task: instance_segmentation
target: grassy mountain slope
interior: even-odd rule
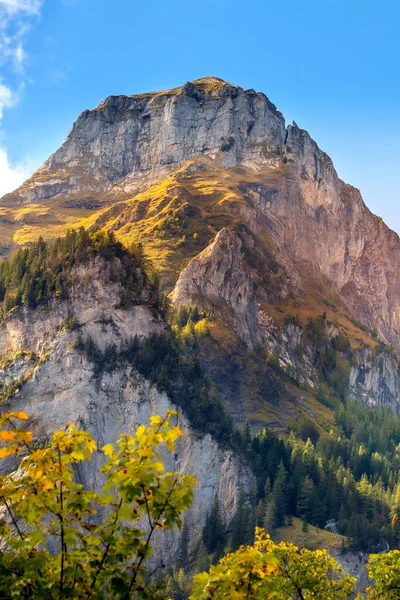
[[[89,229],[104,228],[112,231],[125,246],[143,244],[146,255],[158,270],[163,292],[170,293],[180,274],[190,261],[208,246],[218,232],[225,227],[233,228],[241,238],[244,264],[253,281],[258,305],[272,327],[280,331],[291,318],[304,330],[310,320],[325,313],[327,320],[335,325],[339,333],[348,339],[353,350],[364,348],[376,349],[379,343],[369,330],[356,321],[337,292],[322,278],[301,270],[293,275],[288,270],[291,266],[274,239],[274,229],[261,213],[255,199],[255,191],[259,185],[274,191],[292,178],[292,167],[280,158],[261,170],[238,167],[228,170],[205,156],[189,161],[164,179],[130,199],[101,208],[65,208],[57,201],[14,208],[2,207],[3,249],[32,243],[41,235],[46,239],[53,239],[65,233],[68,229],[82,226]],[[267,364],[268,348],[251,351],[243,343],[220,313],[208,320],[208,335],[204,336],[198,350],[203,362],[230,412],[240,424],[249,419],[257,429],[263,424],[285,431],[290,424],[303,417],[310,418],[325,430],[329,429],[332,418],[332,409],[318,401],[315,390],[308,385],[301,385],[292,374]]]

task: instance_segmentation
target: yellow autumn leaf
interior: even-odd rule
[[[174,442],[174,440],[167,439],[166,441],[166,445],[168,449],[170,452],[174,452],[175,447]]]
[[[154,454],[153,449],[151,448],[143,448],[138,451],[139,456],[142,458],[149,458],[153,456]]]
[[[157,415],[155,415],[150,417],[150,424],[154,427],[158,427],[162,424],[163,420],[161,416]]]
[[[70,454],[71,459],[78,461],[83,461],[85,458],[85,453],[81,450],[73,450]]]
[[[21,420],[28,420],[29,418],[28,414],[26,412],[22,411],[17,411],[19,412],[14,412],[9,414],[14,418]]]
[[[0,448],[0,459],[13,454],[16,452],[12,449],[6,447],[4,448]]]
[[[52,482],[47,479],[44,479],[42,483],[42,490],[45,491],[52,489],[54,486]]]
[[[41,478],[43,474],[43,470],[41,469],[33,469],[30,473],[31,477],[35,479],[39,479]]]
[[[17,432],[7,430],[4,430],[0,431],[0,441],[9,441],[15,439],[16,433]]]
[[[161,461],[156,461],[158,462],[154,462],[152,465],[153,470],[157,473],[162,473],[164,470],[164,466],[162,462]]]
[[[108,444],[106,444],[102,449],[104,455],[108,457],[110,457],[113,455],[114,451],[114,446],[110,443]]]
[[[140,425],[137,430],[136,432],[136,436],[140,441],[140,439],[146,431],[146,427],[144,425]]]
[[[254,570],[253,568],[253,573],[258,575],[260,578],[264,578],[266,576],[266,572],[264,571],[260,568],[255,568]]]
[[[28,431],[26,432],[19,432],[18,437],[18,441],[26,443],[30,443],[32,440],[32,432]]]
[[[97,449],[97,445],[95,441],[91,438],[86,441],[86,447],[91,453]]]

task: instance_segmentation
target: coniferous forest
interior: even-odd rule
[[[87,263],[96,256],[106,259],[117,258],[123,262],[124,268],[121,283],[127,288],[137,282],[137,268],[145,273],[145,259],[141,247],[132,245],[128,250],[121,243],[117,241],[113,233],[99,230],[91,234],[82,227],[78,230],[70,230],[63,238],[59,238],[54,242],[48,243],[41,237],[29,246],[19,249],[12,258],[3,260],[0,264],[0,299],[3,316],[18,305],[33,308],[40,304],[48,301],[53,297],[66,297],[69,288],[73,282],[71,278],[71,267]],[[135,288],[136,293],[140,290]]]

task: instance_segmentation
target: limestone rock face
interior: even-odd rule
[[[214,157],[227,167],[265,162],[263,151],[265,144],[283,145],[286,134],[284,119],[265,95],[229,84],[217,78],[208,77],[169,91],[131,96],[110,96],[95,109],[84,111],[76,121],[62,146],[44,163],[43,167],[15,192],[4,197],[3,204],[23,204],[62,197],[71,202],[77,197],[88,202],[91,198],[106,199],[111,191],[113,197],[126,196],[141,185],[148,184],[195,155],[202,154]]]
[[[252,281],[245,269],[241,253],[242,242],[234,231],[225,228],[220,231],[212,244],[192,260],[182,272],[171,295],[172,303],[179,305],[190,305],[197,304],[199,308],[214,312],[226,321],[231,323],[232,327],[249,346],[254,346],[258,340],[257,309]]]
[[[362,399],[366,404],[386,406],[395,412],[400,412],[400,381],[397,363],[391,355],[386,352],[376,354],[366,350],[358,355],[358,359],[352,367],[350,377],[350,389],[352,396],[358,399]]]
[[[152,414],[164,414],[170,409],[178,410],[177,420],[184,434],[178,444],[174,455],[166,455],[166,468],[193,474],[197,479],[194,503],[186,515],[193,546],[199,538],[215,497],[218,498],[225,525],[229,525],[235,514],[240,488],[250,489],[254,479],[247,466],[229,450],[221,448],[211,436],[194,432],[184,415],[167,397],[129,365],[121,365],[111,373],[98,373],[76,344],[78,334],[84,341],[89,335],[99,349],[114,344],[117,348],[137,335],[140,339],[161,331],[166,325],[151,307],[151,292],[143,290],[139,304],[128,308],[117,308],[122,291],[118,282],[113,283],[111,275],[118,271],[118,261],[108,262],[98,259],[88,265],[77,267],[70,276],[74,282],[68,300],[54,300],[51,305],[32,310],[14,311],[0,326],[1,353],[11,358],[0,368],[0,383],[8,384],[13,380],[24,380],[18,393],[2,408],[6,410],[25,410],[30,416],[29,426],[36,439],[45,439],[54,431],[72,422],[91,433],[100,447],[115,440],[123,431],[131,435],[141,423],[148,424]],[[155,567],[160,564],[171,565],[179,548],[180,532],[172,531],[165,536],[160,534],[155,544]],[[100,489],[101,483],[95,476],[103,456],[99,452],[79,473],[81,483]],[[79,331],[64,327],[65,319],[75,314],[79,320]],[[1,469],[11,468],[3,461]]]
[[[400,413],[400,384],[399,363],[395,356],[385,348],[373,351],[369,348],[355,350],[350,372],[349,394],[353,399],[360,400],[371,406],[385,406],[395,413]],[[315,366],[317,358],[317,347],[306,336],[303,328],[297,324],[289,322],[280,327],[272,322],[262,318],[262,311],[258,311],[259,323],[264,346],[278,357],[280,368],[303,388],[316,390],[320,382],[319,374]],[[339,336],[339,331],[335,325],[328,323],[326,329],[327,340],[331,340]],[[310,413],[311,418],[316,417]]]

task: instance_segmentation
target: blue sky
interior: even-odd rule
[[[400,38],[397,31],[400,14],[400,5],[396,2],[363,0],[288,0],[284,2],[264,0],[159,0],[148,1],[124,0],[0,0],[0,194],[14,187],[45,160],[62,142],[76,117],[82,110],[96,106],[104,97],[113,94],[128,94],[172,87],[202,76],[215,75],[242,86],[264,91],[283,113],[288,123],[294,118],[299,126],[308,130],[321,147],[332,156],[340,176],[360,189],[368,206],[400,233],[400,213],[397,209],[400,198],[399,142],[400,138]]]

